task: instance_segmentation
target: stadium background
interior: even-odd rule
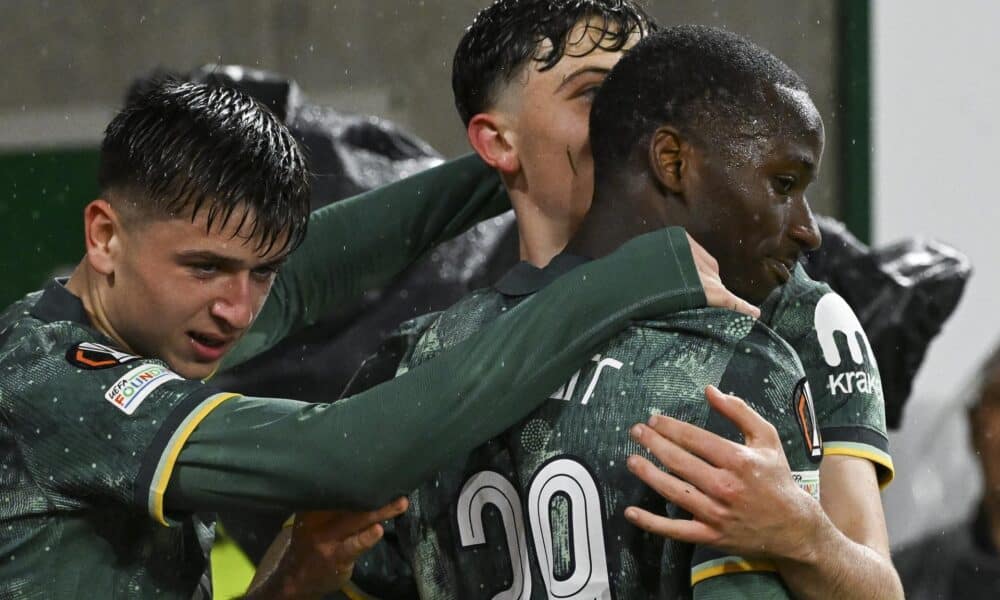
[[[842,219],[860,239],[878,244],[913,235],[936,237],[969,254],[976,271],[955,317],[932,348],[916,385],[902,430],[891,437],[899,476],[884,496],[891,537],[896,545],[962,517],[977,496],[978,477],[969,455],[962,407],[979,360],[1000,338],[994,307],[1000,294],[1000,278],[993,267],[1000,210],[994,196],[997,123],[995,106],[1000,106],[1000,39],[993,29],[1000,20],[1000,4],[986,0],[961,0],[944,4],[927,0],[652,0],[646,5],[661,22],[720,25],[746,35],[775,52],[805,77],[828,128],[822,175],[810,198],[815,211]],[[313,103],[391,118],[451,157],[468,148],[452,105],[449,79],[451,55],[465,25],[487,0],[228,0],[216,2],[152,0],[137,1],[93,0],[87,3],[5,2],[0,27],[0,219],[0,302],[4,305],[40,284],[49,274],[76,262],[82,250],[79,209],[95,195],[96,146],[131,79],[157,66],[186,70],[207,63],[233,63],[277,71],[295,78]]]

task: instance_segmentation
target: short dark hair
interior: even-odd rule
[[[722,29],[702,26],[683,25],[665,28],[643,39],[620,60],[606,79],[596,97],[590,114],[590,135],[595,167],[595,181],[600,182],[629,161],[636,149],[647,145],[652,134],[660,125],[671,124],[685,135],[724,151],[732,147],[732,137],[746,128],[740,127],[758,118],[766,126],[775,122],[774,85],[781,85],[807,94],[807,87],[799,75],[768,51],[740,36]]]
[[[551,69],[564,55],[568,36],[576,24],[585,19],[594,18],[600,20],[600,41],[581,55],[586,55],[598,48],[610,51],[620,51],[635,31],[643,35],[655,29],[656,25],[635,0],[498,0],[480,11],[461,39],[453,59],[452,84],[456,107],[465,125],[477,114],[489,108],[495,101],[499,86],[510,82],[530,59],[540,63],[539,71]],[[552,49],[538,55],[539,46],[546,38],[552,42]]]
[[[128,197],[128,208],[163,217],[184,215],[194,219],[202,208],[206,208],[209,230],[216,222],[224,226],[238,208],[246,208],[238,216],[242,221],[252,216],[250,236],[259,236],[256,251],[266,255],[287,232],[283,248],[294,248],[304,239],[309,213],[309,184],[307,163],[301,148],[283,124],[269,110],[248,95],[234,88],[176,81],[166,76],[133,93],[125,106],[108,125],[101,148],[98,181],[101,191],[112,198]]]

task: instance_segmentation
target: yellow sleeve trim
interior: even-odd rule
[[[176,461],[184,445],[197,426],[216,408],[224,401],[240,395],[232,393],[222,393],[211,396],[195,408],[184,420],[171,437],[162,455],[153,478],[149,501],[149,510],[152,517],[158,522],[166,527],[170,526],[164,514],[163,507],[163,499],[167,485],[174,469]]]
[[[883,452],[872,446],[848,442],[830,442],[824,444],[824,455],[835,455],[855,457],[868,460],[875,464],[877,477],[880,490],[884,490],[894,478],[895,473],[892,459],[887,453]]]
[[[693,567],[691,571],[691,587],[701,582],[713,577],[730,574],[750,572],[776,572],[777,568],[771,561],[763,560],[747,560],[737,556],[729,556],[706,562]]]

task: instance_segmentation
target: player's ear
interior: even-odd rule
[[[679,132],[671,126],[664,125],[658,128],[652,135],[649,145],[649,159],[651,170],[659,184],[667,191],[682,195],[688,166],[688,148]]]
[[[121,221],[113,207],[105,199],[98,199],[89,203],[84,210],[84,228],[87,263],[98,273],[109,276],[114,274],[115,264],[121,254]]]
[[[498,113],[489,112],[476,114],[470,121],[467,128],[467,133],[470,143],[474,149],[485,162],[505,175],[514,175],[520,168],[514,133],[508,125],[505,116]]]

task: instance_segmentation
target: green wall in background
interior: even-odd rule
[[[83,255],[82,208],[97,195],[96,179],[98,156],[97,149],[61,149],[34,152],[0,153],[0,218],[3,234],[0,238],[0,275],[4,284],[0,287],[0,306],[6,306],[26,293],[41,287],[57,268],[75,265]]]
[[[838,6],[840,11],[840,53],[839,74],[840,117],[838,124],[840,131],[840,154],[841,184],[840,217],[854,235],[863,242],[871,243],[872,166],[873,156],[871,128],[871,57],[870,0],[842,0]]]

